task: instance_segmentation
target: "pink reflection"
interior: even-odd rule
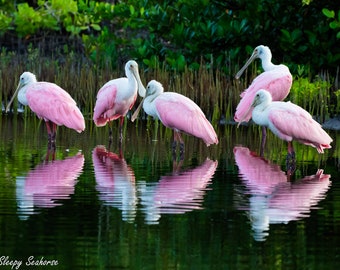
[[[147,223],[157,224],[161,214],[180,214],[197,209],[202,209],[203,198],[208,186],[209,185],[219,162],[208,159],[198,167],[184,171],[180,171],[180,167],[174,162],[174,172],[170,175],[161,177],[158,183],[151,183],[139,182],[139,190],[141,193],[141,202],[146,213],[146,219]]]
[[[43,163],[36,166],[33,170],[29,171],[26,177],[18,177],[16,184],[17,201],[19,209],[19,212],[24,219],[28,215],[34,213],[34,207],[49,208],[61,205],[61,200],[69,199],[70,195],[74,194],[75,185],[79,176],[82,172],[84,163],[84,156],[78,153],[77,155],[61,160],[46,161]]]
[[[290,221],[298,220],[309,216],[311,209],[317,205],[319,201],[325,198],[327,192],[331,184],[330,175],[323,174],[323,170],[318,170],[315,175],[307,176],[293,182],[288,181],[287,175],[278,166],[267,161],[253,153],[248,148],[242,147],[235,147],[234,152],[235,160],[239,168],[240,177],[251,195],[249,199],[249,207],[240,208],[249,212],[249,216],[254,234],[255,240],[263,241],[269,234],[269,224],[286,223]]]
[[[137,197],[135,183],[135,178],[133,170],[128,165],[123,157],[109,151],[103,146],[98,146],[94,148],[92,155],[93,162],[96,181],[96,188],[99,193],[99,198],[107,205],[115,207],[122,211],[122,219],[131,222],[135,219],[137,203]]]

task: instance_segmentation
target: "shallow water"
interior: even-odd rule
[[[200,140],[186,136],[185,154],[183,160],[171,156],[171,132],[152,121],[134,124],[126,121],[123,146],[120,152],[116,139],[108,150],[107,128],[94,128],[89,121],[86,132],[79,134],[62,128],[58,130],[56,152],[48,153],[45,126],[33,117],[1,116],[0,121],[0,269],[30,269],[35,264],[54,264],[40,268],[70,269],[336,269],[340,262],[340,215],[339,152],[337,146],[337,133],[330,133],[334,139],[333,148],[321,156],[312,148],[296,144],[297,159],[296,170],[293,175],[287,176],[285,165],[286,144],[269,134],[264,157],[259,157],[260,130],[253,127],[218,126],[219,145],[207,148]]]

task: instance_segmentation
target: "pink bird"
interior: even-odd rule
[[[288,67],[282,64],[276,65],[271,62],[272,56],[270,49],[266,46],[260,45],[255,48],[251,56],[246,63],[235,76],[237,80],[254,59],[260,58],[264,72],[255,78],[251,84],[241,95],[241,99],[236,109],[234,120],[240,124],[243,120],[247,122],[251,119],[251,109],[249,112],[249,108],[257,91],[261,89],[267,89],[271,94],[274,101],[280,101],[285,99],[289,93],[292,83],[292,76]],[[261,149],[263,149],[266,141],[266,130],[264,126],[262,129],[262,134]]]
[[[7,106],[6,111],[9,111],[11,103],[12,103],[17,93],[19,102],[24,105],[29,107],[39,118],[44,120],[46,124],[48,135],[49,147],[55,147],[55,141],[57,125],[62,126],[63,125],[80,133],[85,130],[85,122],[82,114],[73,98],[64,90],[56,84],[47,82],[37,82],[35,75],[29,72],[24,72],[20,77],[18,86],[12,98]]]
[[[128,112],[133,106],[137,97],[137,89],[140,96],[145,97],[145,89],[140,79],[138,69],[138,65],[135,61],[131,60],[125,64],[125,71],[126,77],[111,80],[108,82],[99,90],[94,110],[93,119],[97,127],[105,126],[107,123],[120,118],[120,142],[122,142],[122,130],[124,118]],[[112,138],[112,131],[110,126],[110,134],[109,139],[111,144]]]
[[[180,94],[173,92],[164,92],[163,86],[158,81],[153,80],[148,83],[145,97],[142,101],[132,117],[132,121],[135,120],[142,106],[146,113],[161,121],[165,126],[174,130],[174,140],[173,149],[175,149],[178,141],[180,144],[181,151],[183,151],[184,143],[179,132],[183,132],[199,138],[203,140],[207,146],[214,144],[218,144],[218,139],[215,131],[211,124],[207,119],[199,106],[190,99]]]
[[[255,48],[251,56],[246,63],[236,75],[236,79],[240,79],[239,78],[247,67],[249,66],[251,62],[257,58],[261,59],[264,72],[255,78],[249,87],[241,94],[241,98],[240,102],[237,107],[235,112],[234,119],[237,122],[247,121],[248,122],[251,118],[251,111],[249,111],[249,107],[254,99],[256,92],[261,89],[265,89],[270,92],[274,101],[280,101],[286,98],[289,93],[290,89],[292,85],[292,76],[290,72],[288,67],[282,64],[276,65],[271,62],[272,56],[270,49],[266,46],[260,45]]]
[[[330,144],[333,140],[322,128],[320,124],[314,120],[308,112],[302,108],[290,102],[274,101],[273,103],[271,94],[267,91],[262,89],[257,92],[251,105],[253,121],[258,125],[267,127],[276,135],[283,140],[288,141],[288,154],[287,159],[295,158],[295,153],[292,144],[292,140],[295,140],[303,144],[315,147],[319,153],[323,153],[325,149],[331,148]]]

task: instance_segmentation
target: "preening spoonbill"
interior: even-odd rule
[[[135,61],[131,60],[125,64],[125,71],[126,77],[123,77],[111,80],[103,85],[97,94],[97,98],[94,110],[93,119],[97,127],[104,126],[109,122],[120,118],[120,142],[122,142],[122,129],[124,121],[124,118],[129,110],[133,107],[137,97],[137,89],[140,96],[144,97],[146,91],[140,79],[138,69],[138,65]],[[112,140],[112,131],[110,126],[110,144]]]
[[[260,45],[255,48],[251,56],[240,70],[236,75],[236,80],[240,77],[244,71],[250,64],[253,61],[257,58],[261,58],[262,66],[264,72],[259,75],[255,78],[251,84],[245,91],[241,93],[241,99],[238,105],[234,116],[234,120],[240,124],[243,120],[247,122],[251,119],[251,109],[249,112],[249,108],[254,99],[256,92],[261,89],[265,89],[270,92],[274,101],[280,101],[285,99],[289,93],[290,89],[292,85],[292,76],[290,72],[288,67],[282,64],[276,65],[271,62],[272,56],[270,49],[266,46]],[[262,131],[262,143],[264,146],[266,137],[266,130],[263,126]]]
[[[207,119],[198,105],[190,99],[180,94],[173,92],[165,92],[162,84],[152,79],[147,86],[145,98],[142,101],[132,117],[132,121],[135,120],[142,106],[146,113],[161,121],[165,126],[174,130],[174,140],[173,149],[175,149],[178,141],[182,152],[184,149],[184,143],[179,132],[183,132],[192,135],[201,139],[205,142],[207,146],[218,143],[218,139],[215,131],[211,124]]]
[[[302,108],[290,102],[272,101],[272,95],[267,91],[262,89],[257,92],[251,106],[253,107],[252,116],[253,121],[258,125],[267,127],[276,135],[283,140],[288,141],[288,158],[293,158],[295,155],[291,140],[295,140],[303,144],[315,147],[319,153],[324,153],[323,149],[331,148],[330,144],[333,140],[322,128],[320,124],[314,120],[308,112]]]
[[[241,76],[245,69],[249,66],[251,62],[257,58],[261,59],[264,72],[259,75],[255,78],[251,84],[241,95],[241,99],[236,109],[234,120],[238,122],[245,121],[249,121],[251,118],[251,111],[249,111],[249,108],[254,99],[256,92],[261,89],[265,89],[270,92],[274,101],[280,101],[286,98],[289,93],[292,83],[292,76],[287,66],[282,64],[276,65],[271,62],[272,56],[270,49],[266,46],[260,45],[255,48],[251,56],[246,63],[236,75],[236,80]]]
[[[55,141],[57,125],[62,126],[63,125],[80,133],[85,130],[85,122],[82,114],[73,98],[64,90],[56,84],[48,82],[37,82],[36,77],[32,72],[24,72],[20,77],[18,86],[12,98],[6,108],[6,112],[9,111],[11,105],[17,93],[19,102],[24,105],[29,107],[40,119],[44,119],[47,129],[48,135],[49,147],[55,147]]]

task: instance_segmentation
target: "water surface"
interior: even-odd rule
[[[297,155],[297,169],[293,175],[287,176],[285,165],[286,144],[269,134],[264,157],[259,157],[260,129],[250,127],[218,126],[220,145],[207,148],[203,142],[191,137],[185,136],[186,145],[184,159],[173,159],[171,152],[172,133],[152,122],[126,123],[124,143],[120,150],[117,139],[108,147],[108,130],[104,128],[95,128],[89,121],[86,132],[80,134],[62,128],[58,130],[56,152],[48,152],[45,125],[33,117],[1,116],[0,121],[0,268],[11,269],[11,264],[22,261],[21,269],[30,269],[24,264],[58,264],[40,268],[70,269],[336,269],[340,262],[340,219],[339,152],[337,146],[337,133],[330,132],[334,139],[333,148],[320,156],[313,148],[295,144]]]

